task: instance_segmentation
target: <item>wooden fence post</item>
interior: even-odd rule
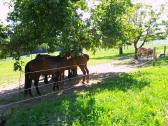
[[[166,46],[164,46],[164,59],[166,56]]]
[[[155,61],[156,63],[157,57],[156,48],[154,46],[153,51],[153,66],[155,66]]]

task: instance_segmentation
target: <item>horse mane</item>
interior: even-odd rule
[[[36,55],[35,59],[42,58],[46,57],[45,58],[50,57],[50,55],[46,54],[39,54],[37,55]]]

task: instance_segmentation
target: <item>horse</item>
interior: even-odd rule
[[[39,54],[34,58],[37,59],[45,59],[43,58],[53,60],[58,60],[62,58],[60,55],[54,56],[53,56],[46,54]],[[44,83],[47,84],[48,82],[48,77],[47,76],[49,75],[45,75],[44,78]],[[60,80],[58,78],[58,77],[57,76],[54,77],[54,75],[52,75],[52,79],[56,81]],[[54,74],[59,75],[57,73]],[[57,78],[54,78],[56,77],[57,77]],[[64,77],[64,74],[63,75]]]
[[[52,75],[56,73],[59,75],[63,74],[65,70],[73,69],[74,67],[79,66],[84,75],[83,80],[83,84],[85,81],[86,75],[87,77],[87,84],[89,81],[89,71],[87,67],[87,63],[89,59],[89,57],[87,54],[83,54],[85,55],[75,57],[67,58],[38,58],[30,61],[26,64],[25,69],[25,94],[26,96],[29,91],[29,95],[32,96],[31,89],[32,80],[34,80],[34,84],[36,89],[37,94],[40,95],[40,92],[38,88],[39,77],[42,75],[46,76],[47,75]],[[62,75],[60,78],[60,81],[64,79],[64,78]],[[58,84],[57,87],[59,90]]]
[[[59,60],[60,58],[62,58],[60,55],[57,55],[57,56],[52,56],[47,54],[38,54],[35,59],[42,59],[43,58],[43,59],[46,58],[46,59],[51,59],[51,60],[54,59],[55,60],[55,59],[58,59]],[[77,76],[77,66],[72,69],[70,69],[68,70],[68,78],[71,78]],[[47,78],[47,75],[45,76],[45,78],[44,78],[44,83],[48,83],[48,78]],[[54,75],[51,75],[54,76]],[[56,78],[53,78],[56,79]],[[64,76],[64,74],[63,75]],[[58,74],[57,75],[58,75]],[[56,76],[55,77],[56,77]]]
[[[154,49],[148,48],[149,49],[145,48],[138,48],[137,53],[138,61],[140,57],[143,56],[147,56],[147,59],[150,55],[151,57],[152,55],[153,59],[156,59],[156,52],[154,47]]]
[[[38,88],[38,84],[40,76],[43,75],[43,76],[52,75],[56,73],[60,73],[59,76],[61,73],[62,72],[57,69],[54,68],[57,68],[58,64],[55,65],[55,62],[50,60],[50,62],[46,62],[46,60],[42,59],[35,59],[30,61],[26,64],[25,69],[25,94],[26,96],[29,91],[29,95],[32,96],[31,89],[32,80],[34,80],[34,84],[38,95],[40,95],[39,89]],[[59,90],[58,84],[57,87]]]
[[[68,59],[73,60],[75,60],[77,66],[79,66],[79,67],[83,73],[84,75],[82,84],[83,83],[84,83],[86,79],[86,75],[87,77],[87,83],[89,83],[89,71],[87,67],[87,63],[89,60],[89,55],[87,54],[81,53],[77,56],[72,56],[72,54],[73,53],[70,52],[66,53],[65,57],[66,56],[67,57],[71,57]],[[74,69],[71,69],[75,71],[75,67]]]

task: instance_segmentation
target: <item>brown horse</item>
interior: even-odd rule
[[[47,59],[52,60],[58,60],[62,58],[60,55],[54,56],[53,56],[46,54],[38,54],[35,59],[39,59],[37,60],[41,59],[45,60],[43,59],[49,60]],[[44,79],[44,83],[47,84],[48,82],[48,75],[45,75]],[[54,77],[53,81],[54,80],[56,80],[54,81],[59,80],[57,76],[53,75],[52,74],[52,79]],[[57,75],[58,75],[58,73],[54,73]],[[63,75],[64,77],[64,72]],[[55,77],[56,77],[56,78],[55,79]]]
[[[152,57],[154,58],[152,59],[156,59],[156,52],[154,47],[154,49],[148,48],[149,49],[145,48],[138,48],[137,53],[138,59],[138,61],[140,57],[143,56],[147,56],[148,59],[150,55]]]
[[[26,95],[28,91],[29,93],[29,95],[32,96],[31,89],[32,80],[34,80],[34,84],[36,88],[37,93],[40,95],[39,88],[38,90],[38,85],[39,79],[41,75],[45,76],[54,74],[62,71],[56,70],[53,68],[57,68],[57,63],[55,66],[55,62],[49,61],[51,62],[46,62],[45,60],[41,59],[35,59],[33,60],[32,60],[26,64],[25,69],[25,93]]]
[[[85,81],[86,75],[87,73],[87,82],[89,82],[89,71],[87,67],[87,63],[89,59],[89,56],[87,54],[83,54],[82,56],[73,57],[66,59],[68,58],[53,58],[55,57],[49,58],[38,58],[31,61],[26,64],[25,71],[25,93],[26,95],[29,91],[29,95],[32,96],[31,89],[32,80],[34,80],[34,84],[36,88],[37,93],[40,95],[40,93],[38,87],[39,77],[42,75],[46,76],[47,75],[52,75],[56,73],[59,75],[63,75],[61,74],[66,70],[72,69],[77,66],[79,66],[84,75],[83,80],[83,84]],[[61,76],[60,80],[63,80],[63,76]]]
[[[35,59],[44,59],[44,57],[47,61],[47,59],[52,60],[58,60],[62,58],[60,55],[54,56],[53,56],[46,54],[38,54]],[[68,78],[71,78],[77,76],[77,66],[75,66],[74,69],[69,69],[68,72]],[[46,83],[47,85],[48,81],[48,76],[46,75],[44,79],[44,83]],[[54,78],[54,80],[57,79],[59,78]],[[57,76],[53,75],[51,75],[55,77]],[[63,75],[64,77],[64,72]],[[57,73],[56,75],[58,75]]]
[[[81,70],[84,74],[84,75],[87,74],[87,79],[88,77],[87,81],[88,83],[89,77],[89,71],[87,67],[87,63],[89,59],[89,55],[85,54],[81,54],[78,56],[73,57],[71,53],[67,53],[64,58],[66,58],[68,62],[69,60],[70,62],[70,64],[74,64],[71,69],[68,69],[68,78],[75,76],[77,73],[77,66],[79,66]],[[62,58],[59,54],[58,56],[44,55],[39,54],[39,55],[36,56],[36,59],[54,60],[55,61],[63,59],[63,56]],[[45,76],[45,80],[49,81],[46,79],[46,78]],[[83,80],[85,81],[85,77]]]

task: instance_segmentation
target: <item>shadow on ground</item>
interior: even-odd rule
[[[72,80],[65,84],[63,88],[65,89],[70,87],[74,87],[74,88],[63,92],[61,95],[58,93],[55,94],[44,98],[39,100],[35,100],[24,103],[17,105],[15,105],[15,109],[22,106],[23,110],[26,111],[26,112],[25,116],[23,120],[18,118],[13,119],[13,117],[10,117],[9,126],[12,121],[13,124],[24,125],[28,124],[31,120],[30,115],[38,119],[34,120],[33,123],[35,125],[48,125],[52,124],[57,125],[66,125],[64,124],[73,125],[71,124],[77,120],[75,119],[79,119],[85,123],[85,122],[89,122],[89,124],[85,124],[83,125],[88,125],[92,124],[92,120],[94,125],[99,116],[96,112],[97,111],[95,106],[96,106],[94,97],[93,97],[97,90],[98,88],[100,92],[104,90],[114,91],[115,90],[119,90],[125,92],[129,90],[141,90],[146,86],[147,86],[151,83],[146,80],[136,80],[132,74],[120,73],[104,73],[102,74],[92,74],[90,79],[94,82],[93,80],[100,80],[95,83],[91,84],[82,84],[78,86],[77,85],[76,83],[80,81],[80,79],[74,81]],[[80,97],[80,92],[81,92],[83,91],[87,92],[88,95],[88,99],[84,100],[76,100]],[[52,90],[47,91],[43,89],[41,89],[41,93],[46,93]],[[45,117],[40,116],[38,116],[45,112]],[[86,115],[90,115],[95,118],[90,118]],[[21,115],[16,115],[21,117],[22,113],[23,112],[19,111]],[[14,116],[14,113],[10,115],[10,116]],[[37,106],[37,103],[41,103],[39,104]],[[138,75],[141,76],[141,74]],[[34,107],[31,106],[36,106]]]
[[[112,90],[118,89],[117,90],[127,91],[127,89],[132,89],[137,88],[141,89],[149,83],[147,80],[141,81],[139,81],[133,78],[134,77],[130,74],[120,72],[114,73],[116,72],[111,72],[107,73],[94,73],[90,75],[90,80],[91,80],[89,84],[83,84],[81,83],[82,77],[81,75],[77,75],[79,76],[71,79],[67,79],[64,83],[59,83],[60,90],[68,89],[69,88],[74,88],[68,90],[68,92],[77,91],[83,90],[84,88],[85,87],[89,89],[89,88],[98,87],[102,85],[104,86],[102,87]],[[23,93],[25,89],[21,88],[21,89],[16,88],[18,89],[7,90],[0,94],[0,105],[11,102],[16,101],[16,100],[25,98]],[[40,84],[38,85],[43,87],[39,87],[39,89],[42,95],[53,91],[53,81],[51,80],[50,79],[49,84],[45,84],[42,82],[38,83]],[[34,85],[32,88],[33,88],[32,90],[34,97],[37,96],[38,96],[36,92]],[[58,92],[58,90],[56,89],[57,91],[54,92]],[[12,93],[13,92],[15,93]]]

